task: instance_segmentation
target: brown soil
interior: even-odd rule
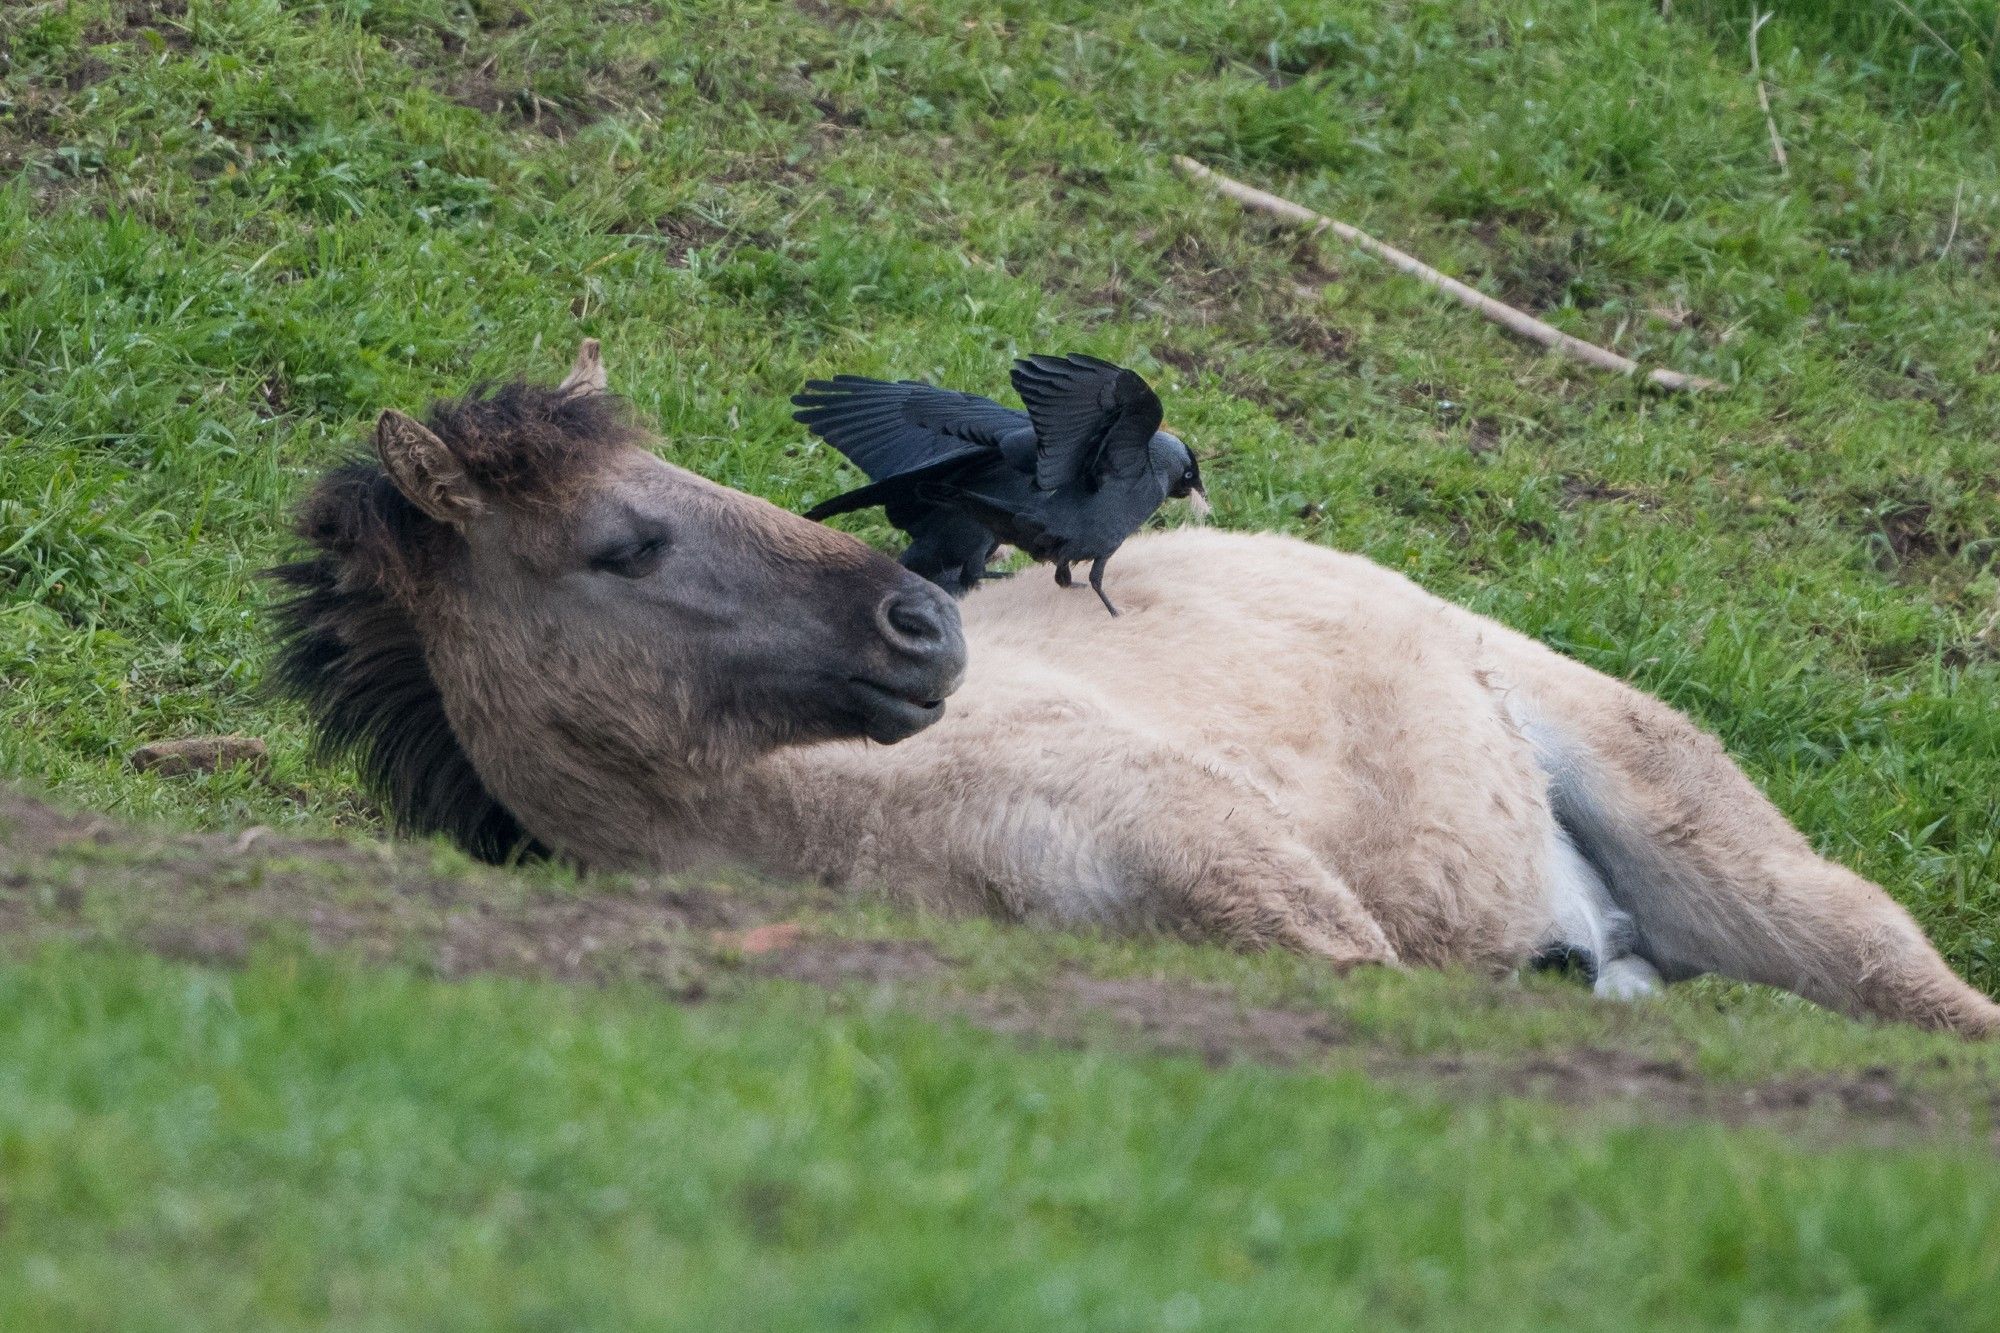
[[[1658,508],[1658,499],[1637,490],[1611,485],[1596,479],[1574,475],[1566,475],[1561,478],[1560,485],[1563,507],[1569,510],[1588,503],[1631,502],[1644,511]]]
[[[1468,423],[1467,450],[1476,456],[1491,453],[1499,448],[1503,439],[1502,425],[1492,419],[1483,417],[1473,417]]]
[[[1740,1084],[1713,1082],[1681,1063],[1586,1046],[1536,1054],[1410,1055],[1358,1037],[1329,1014],[1244,1004],[1225,988],[1161,979],[1106,979],[1072,969],[1013,989],[975,989],[960,983],[953,960],[926,941],[817,934],[790,918],[834,903],[830,890],[636,881],[536,884],[513,872],[484,869],[433,870],[430,850],[281,837],[259,827],[236,835],[148,833],[101,818],[68,814],[0,786],[0,941],[26,943],[61,938],[136,945],[172,958],[214,965],[238,965],[264,940],[288,939],[453,978],[492,972],[573,983],[640,981],[683,1003],[725,993],[748,1003],[747,982],[776,979],[840,992],[859,986],[886,990],[904,1008],[1011,1036],[1075,1048],[1108,1039],[1219,1065],[1242,1061],[1288,1066],[1324,1063],[1359,1069],[1389,1082],[1466,1096],[1522,1096],[1658,1119],[1703,1118],[1732,1124],[1813,1125],[1817,1133],[1892,1142],[1917,1133],[1964,1132],[2000,1122],[2000,1091],[1975,1125],[1972,1107],[1939,1105],[1891,1069]]]
[[[460,70],[446,80],[442,90],[451,100],[511,127],[527,126],[550,138],[563,139],[603,117],[613,109],[608,101],[592,96],[579,103],[560,102],[540,95],[525,81],[506,82],[494,76],[489,66]]]
[[[113,22],[95,24],[85,35],[90,45],[137,40],[160,49],[187,50],[193,45],[192,39],[182,23],[187,17],[187,0],[125,0]]]
[[[316,948],[350,950],[369,960],[411,963],[450,978],[490,971],[579,982],[636,976],[683,990],[698,978],[710,931],[744,925],[810,901],[810,895],[789,894],[781,905],[773,895],[696,886],[614,883],[577,890],[526,885],[505,873],[481,870],[439,875],[429,867],[430,851],[278,837],[258,827],[237,835],[150,836],[100,819],[62,814],[41,803],[0,788],[0,936],[129,940],[178,959],[238,963],[260,940],[301,935]]]
[[[1523,1096],[1577,1107],[1618,1108],[1653,1119],[1708,1119],[1730,1124],[1839,1125],[1839,1135],[1893,1142],[1912,1132],[1966,1131],[1995,1121],[1999,1095],[1976,1125],[1965,1107],[1948,1111],[1927,1100],[1892,1070],[1876,1068],[1853,1075],[1796,1076],[1754,1084],[1725,1084],[1706,1079],[1682,1063],[1589,1046],[1532,1055],[1424,1056],[1370,1049],[1326,1015],[1241,1005],[1225,989],[1151,980],[1109,980],[1068,973],[1044,994],[966,996],[956,1011],[982,1028],[1076,1047],[1095,1031],[1137,1036],[1153,1049],[1196,1056],[1213,1067],[1240,1061],[1291,1066],[1345,1054],[1348,1062],[1389,1083],[1419,1085],[1465,1096]],[[1990,1137],[2000,1149],[2000,1127]]]
[[[648,225],[630,227],[616,226],[611,230],[624,234],[653,234],[661,238],[662,256],[669,267],[686,268],[693,253],[709,248],[731,238],[732,234],[727,228],[692,212],[679,212],[660,216]]]
[[[1080,1045],[1091,1033],[1108,1030],[1141,1038],[1151,1048],[1196,1056],[1214,1067],[1240,1061],[1284,1065],[1300,1064],[1351,1042],[1326,1015],[1242,1005],[1225,989],[1150,979],[1108,979],[1066,972],[1044,991],[1030,994],[989,994],[967,997],[961,1012],[978,1026],[1002,1033],[1035,1037],[1064,1045]]]

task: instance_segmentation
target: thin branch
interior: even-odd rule
[[[1315,234],[1328,230],[1348,243],[1441,290],[1513,333],[1593,366],[1625,375],[1641,372],[1635,361],[1577,338],[1442,273],[1354,227],[1213,171],[1185,155],[1172,159],[1179,170],[1247,208],[1311,230]],[[1660,387],[1677,390],[1720,390],[1723,384],[1700,377],[1658,368],[1645,372],[1645,379]]]
[[[1758,39],[1760,29],[1774,17],[1774,11],[1760,14],[1753,7],[1751,28],[1749,34],[1750,56],[1757,94],[1769,135],[1772,153],[1781,175],[1788,175],[1788,157],[1774,118],[1766,86],[1762,76]]]

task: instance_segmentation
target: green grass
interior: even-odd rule
[[[184,828],[377,829],[349,774],[312,765],[300,717],[264,697],[263,567],[286,555],[285,512],[316,469],[360,446],[372,415],[514,373],[554,378],[587,334],[676,461],[791,506],[826,497],[850,477],[789,421],[786,397],[807,376],[852,369],[998,392],[1016,352],[1083,349],[1142,367],[1207,465],[1223,521],[1353,549],[1666,698],[1713,728],[1820,848],[1888,886],[1978,986],[2000,988],[2000,328],[1999,3],[1983,0],[1779,4],[1759,43],[1790,174],[1775,169],[1747,63],[1748,8],[1698,1],[1498,0],[1140,5],[191,0],[186,6],[79,0],[0,11],[0,487],[0,769],[77,804]],[[280,952],[231,977],[114,954],[29,956],[1,968],[0,1147],[0,1323],[628,1323],[667,1308],[693,1323],[1022,1324],[1457,1322],[1468,1304],[1498,1323],[1980,1325],[1995,1299],[1992,1163],[1963,1142],[1882,1153],[1712,1126],[1607,1126],[1516,1103],[1455,1103],[1336,1074],[1200,1067],[1109,1047],[1062,1055],[896,1013],[827,1013],[810,997],[675,1012],[640,994],[419,982]],[[1331,1005],[1377,1040],[1422,1051],[1596,1043],[1676,1050],[1719,1077],[1884,1063],[1916,1079],[1946,1048],[1727,987],[1695,988],[1634,1019],[1555,999],[1524,1012],[1465,978],[1330,980],[1295,962],[876,917],[867,930],[942,935],[999,986],[1063,965],[1219,980],[1255,1002]],[[1667,398],[1536,353],[1368,259],[1273,232],[1175,176],[1180,151],[1357,224],[1584,337],[1728,384],[1715,396]],[[267,737],[274,771],[162,781],[124,765],[140,741],[225,729]]]
[[[1977,1151],[1814,1147],[1703,1124],[1648,1130],[1590,1125],[1524,1102],[1468,1106],[1384,1091],[1359,1077],[1030,1051],[950,1025],[778,991],[757,1008],[665,1008],[646,995],[488,981],[446,986],[397,974],[270,960],[224,974],[127,955],[56,952],[0,975],[0,1036],[11,1055],[0,1093],[9,1231],[0,1253],[0,1319],[9,1327],[1031,1328],[1460,1327],[1473,1309],[1484,1327],[1987,1327],[2000,1271],[2000,1221],[1989,1158]]]

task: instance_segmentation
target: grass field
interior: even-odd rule
[[[1355,549],[1681,706],[1716,732],[1819,847],[1888,886],[1975,984],[2000,992],[2000,17],[1995,0],[1783,3],[1758,40],[1788,171],[1778,170],[1749,68],[1747,6],[1644,0],[1084,4],[76,1],[0,9],[0,523],[0,775],[154,833],[59,839],[16,809],[0,900],[0,1326],[1201,1327],[1392,1325],[1990,1328],[2000,1288],[1995,1056],[1833,1019],[1776,996],[1703,983],[1642,1011],[1605,1012],[1546,979],[1507,989],[1456,977],[1327,979],[1299,962],[906,919],[858,904],[798,900],[808,939],[852,941],[923,965],[768,969],[689,916],[645,922],[652,950],[601,971],[564,962],[536,893],[573,905],[639,892],[536,872],[520,888],[425,848],[398,856],[507,929],[472,946],[370,881],[372,857],[297,840],[381,832],[351,774],[311,763],[300,718],[264,697],[263,568],[286,554],[285,512],[314,470],[358,447],[374,414],[517,373],[553,378],[586,334],[676,461],[789,506],[829,496],[851,476],[789,420],[786,397],[805,377],[846,369],[1000,392],[1016,352],[1083,349],[1142,368],[1206,463],[1221,521]],[[1668,398],[1537,353],[1373,261],[1271,230],[1175,176],[1176,151],[1344,218],[1594,342],[1726,382],[1721,394]],[[139,742],[218,730],[265,736],[273,768],[162,780],[127,768]],[[742,889],[740,915],[791,916],[769,889]],[[233,842],[259,824],[282,852]],[[328,928],[325,901],[368,923]]]

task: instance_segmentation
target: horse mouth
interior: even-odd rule
[[[944,698],[927,690],[916,690],[858,676],[848,678],[847,684],[862,715],[862,729],[867,738],[880,744],[892,744],[915,734],[936,722],[944,712]]]

